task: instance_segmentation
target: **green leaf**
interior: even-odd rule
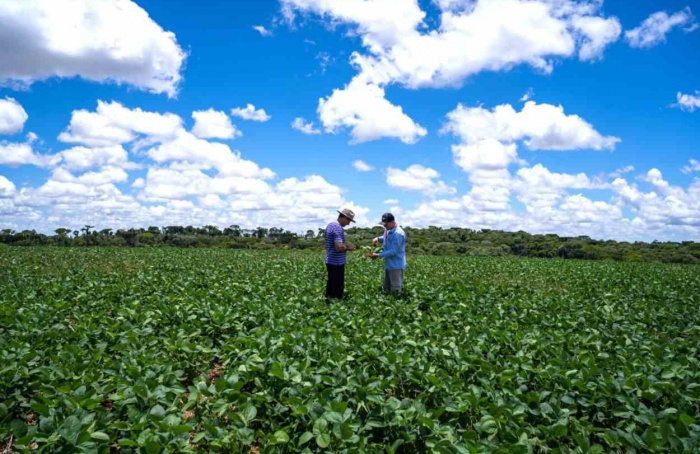
[[[305,432],[300,438],[298,443],[299,443],[300,446],[305,444],[313,438],[313,434],[310,432]]]
[[[243,420],[246,425],[250,423],[256,416],[257,414],[257,410],[255,406],[250,405],[245,408],[241,414]]]
[[[343,421],[343,415],[339,413],[335,412],[326,412],[323,416],[328,422],[335,423],[342,423]]]
[[[0,419],[5,417],[9,414],[8,407],[4,404],[0,404]]]
[[[685,425],[689,426],[693,424],[694,424],[694,419],[690,416],[684,413],[683,413],[679,416],[679,420],[682,421]]]
[[[150,411],[150,415],[151,415],[158,419],[162,419],[165,415],[165,409],[160,405],[155,405]]]
[[[109,435],[103,432],[97,431],[92,433],[91,433],[90,437],[93,439],[104,441],[109,441],[110,439]]]
[[[344,440],[348,440],[353,437],[354,433],[354,432],[350,424],[345,423],[341,423],[340,428],[341,438]]]
[[[151,440],[153,441],[148,441],[145,446],[146,453],[149,454],[157,454],[161,453],[162,449],[162,448],[161,444],[156,441]]]
[[[428,428],[432,430],[434,427],[435,423],[431,418],[423,416],[418,416],[418,421],[423,425]]]
[[[317,445],[321,448],[325,448],[329,446],[331,440],[330,435],[331,434],[326,433],[322,433],[316,436],[316,441]]]
[[[73,444],[76,444],[79,436],[81,427],[81,423],[79,419],[75,416],[72,415],[65,419],[63,424],[59,430],[59,434],[67,441]]]
[[[284,379],[285,377],[284,370],[280,364],[278,363],[274,363],[271,365],[271,369],[269,373],[272,376],[276,377],[280,379]]]
[[[279,430],[274,433],[273,438],[275,444],[284,444],[288,442],[289,442],[289,437],[286,431],[280,430]]]
[[[194,436],[193,441],[194,444],[198,443],[203,439],[205,438],[206,434],[207,433],[201,432]]]
[[[668,408],[658,413],[657,417],[660,419],[667,417],[668,415],[675,414],[677,413],[677,409],[672,407],[670,408]]]

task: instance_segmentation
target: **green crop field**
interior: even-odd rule
[[[352,255],[345,282],[350,298],[327,306],[324,300],[325,271],[322,254],[290,251],[253,252],[225,250],[18,248],[0,248],[0,452],[323,452],[418,452],[589,453],[700,452],[700,266],[520,259],[409,257],[406,294],[398,299],[380,294],[382,263]]]

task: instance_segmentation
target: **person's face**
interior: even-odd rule
[[[339,223],[344,227],[350,224],[350,219],[344,216],[340,216],[339,219]]]
[[[384,223],[384,227],[388,230],[395,228],[396,224],[396,222],[395,221],[392,221]]]

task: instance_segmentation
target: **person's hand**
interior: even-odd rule
[[[353,251],[357,250],[357,247],[351,244],[348,244],[346,248],[349,251]]]
[[[379,239],[375,237],[372,241],[372,245],[376,247],[379,243]]]
[[[366,256],[369,258],[374,259],[378,258],[380,256],[376,253],[370,252],[368,252]]]

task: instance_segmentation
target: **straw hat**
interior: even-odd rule
[[[354,219],[355,213],[351,210],[347,208],[343,208],[343,209],[338,211],[338,213],[348,218],[351,222],[355,223]]]

